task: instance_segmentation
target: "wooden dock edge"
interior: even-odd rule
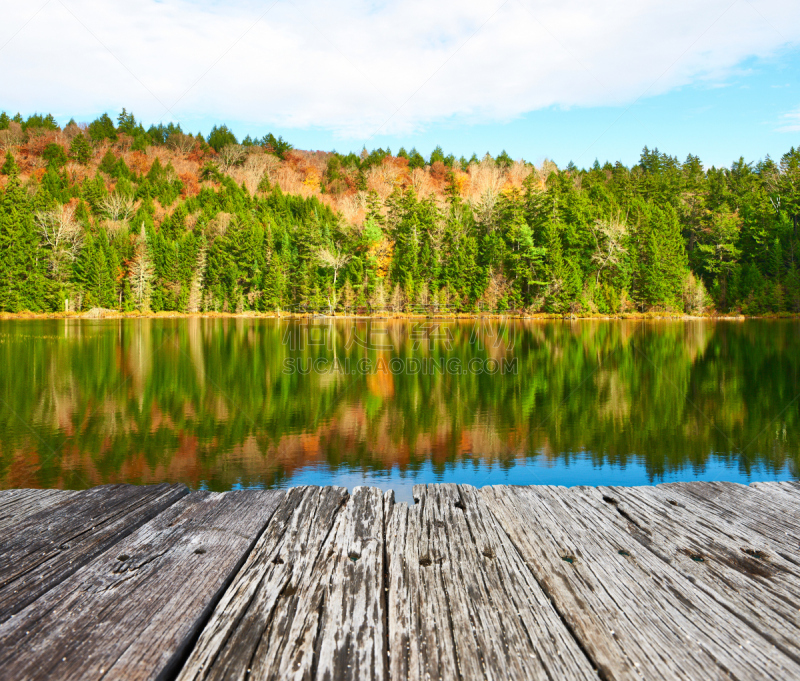
[[[5,679],[484,679],[800,678],[800,482],[751,483],[693,482],[640,487],[469,486],[449,484],[415,485],[413,504],[396,503],[393,494],[375,488],[301,487],[275,491],[191,492],[183,485],[109,485],[78,492],[51,490],[0,490],[0,669]]]

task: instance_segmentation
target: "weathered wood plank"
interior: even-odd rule
[[[382,493],[378,489],[356,488],[350,498],[344,488],[294,488],[289,493],[244,566],[220,602],[183,669],[178,679],[384,679],[386,655],[383,579],[383,518]]]
[[[489,487],[480,490],[493,514],[498,518],[566,622],[606,678],[726,679],[730,678],[767,679],[800,677],[800,666],[714,600],[659,557],[635,543],[629,533],[621,530],[602,512],[578,493],[571,493],[566,488],[542,487],[531,488]]]
[[[474,487],[441,484],[414,487],[415,505],[393,504],[392,496],[387,496],[388,622],[390,657],[391,679],[597,679],[596,673]]]
[[[222,593],[267,523],[285,493],[248,491],[221,493],[197,492],[183,498],[0,626],[0,668],[8,679],[144,679],[167,678],[174,673]]]
[[[581,495],[601,513],[606,513],[614,524],[671,566],[793,659],[800,663],[800,573],[796,566],[777,555],[763,540],[761,536],[743,527],[726,522],[716,522],[714,514],[707,514],[701,505],[670,503],[667,493],[652,487],[611,487],[597,488],[583,487],[570,489],[570,494]]]
[[[677,503],[686,503],[693,501],[702,505],[707,513],[732,524],[742,526],[762,536],[786,560],[800,566],[800,513],[795,496],[765,491],[758,487],[725,482],[705,482],[701,483],[670,483],[656,486]]]
[[[796,508],[800,501],[800,483],[793,481],[767,481],[765,482],[752,482],[748,487],[756,490],[770,496],[780,495],[782,501]]]
[[[150,486],[110,485],[65,495],[59,501],[26,516],[5,531],[0,539],[0,622],[4,621],[75,572],[105,550],[128,535],[186,494],[189,490],[183,485],[162,484]]]
[[[0,531],[8,527],[12,528],[27,517],[56,504],[78,493],[74,491],[51,489],[14,489],[0,491]]]

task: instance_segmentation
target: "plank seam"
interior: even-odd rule
[[[761,636],[788,657],[796,662],[800,663],[800,655],[797,651],[788,648],[765,627],[759,628],[748,618],[742,612],[738,612],[726,599],[720,597],[719,591],[701,580],[692,580],[680,570],[676,568],[668,559],[659,552],[654,550],[641,538],[641,534],[628,532],[629,535],[644,549],[670,567],[674,573],[694,588],[703,592],[715,602],[745,625],[757,636]],[[633,524],[640,530],[644,529],[618,506],[614,506],[620,515]],[[709,651],[705,651],[724,671],[731,673],[717,657]],[[683,509],[692,515],[698,523],[702,525],[702,518],[698,518],[689,508]],[[783,616],[776,613],[781,619],[789,624],[793,624]],[[707,525],[708,529],[714,531],[719,529],[711,525]],[[785,601],[790,604],[794,604],[784,597]],[[722,575],[717,577],[722,580]]]
[[[182,647],[177,650],[158,675],[155,681],[174,681],[183,668],[191,653],[194,649],[200,636],[206,627],[216,607],[239,573],[258,542],[269,526],[282,501],[277,503],[260,530],[250,544],[248,548],[242,555],[228,577],[211,599],[198,618],[195,630],[187,636]]]
[[[190,493],[188,487],[184,486],[182,496],[176,496],[170,501],[160,510],[147,517],[143,517],[139,523],[124,527],[119,534],[114,536],[109,544],[95,555],[87,558],[85,562],[76,566],[71,572],[62,573],[61,578],[31,600],[25,603],[21,608],[17,608],[10,616],[5,619],[0,618],[0,622],[8,621],[27,608],[33,605],[50,592],[79,571],[85,568],[98,558],[145,525],[166,511]],[[55,553],[38,563],[25,572],[19,574],[6,582],[2,583],[2,588],[6,589],[60,554]],[[160,495],[143,497],[146,501],[139,500],[135,506],[130,508],[130,512],[134,513],[143,506],[158,500]],[[99,526],[106,526],[110,523],[117,522],[126,514],[115,513],[113,517]],[[71,537],[61,544],[69,542],[89,532],[98,525]],[[165,494],[169,492],[168,488],[164,490]]]
[[[311,664],[311,679],[315,678],[319,663],[319,654],[321,649],[323,628],[325,609],[324,607],[327,590],[323,588],[321,593],[320,600],[318,607],[317,630],[314,638],[313,653]],[[313,575],[313,568],[315,568],[327,545],[328,540],[332,532],[336,529],[337,523],[344,509],[352,498],[349,490],[345,490],[344,495],[331,520],[330,525],[324,537],[319,544],[319,549],[315,557],[311,572]],[[319,504],[316,509],[319,510]]]
[[[519,548],[504,526],[494,514],[490,504],[486,504],[487,509],[492,518],[499,528],[503,531],[520,560],[530,574],[552,606],[554,611],[558,616],[565,628],[596,673],[601,681],[613,681],[606,674],[592,657],[588,650],[577,635],[561,611],[557,606],[551,594],[545,586],[540,582],[535,573],[528,564]]]
[[[390,637],[388,620],[389,600],[388,596],[390,585],[389,572],[387,528],[390,516],[387,507],[388,502],[383,498],[381,499],[382,521],[382,544],[383,562],[382,581],[381,585],[382,591],[381,595],[384,640],[383,671],[383,679],[390,680],[390,658],[391,654],[390,647]],[[394,496],[392,491],[391,496],[391,505],[393,513],[394,500]]]
[[[464,678],[459,659],[458,652],[459,647],[456,640],[453,622],[453,604],[450,593],[448,592],[446,579],[442,575],[441,582],[447,607],[448,629],[451,641],[453,653],[453,659],[456,666],[456,677],[462,681],[464,681]],[[442,562],[435,561],[433,568],[441,573],[443,573]],[[426,505],[430,503],[427,497],[429,490],[427,484],[425,487],[426,492],[421,504]],[[446,538],[448,535],[446,523],[443,528]],[[419,512],[420,518],[423,514],[423,507],[421,507]],[[428,525],[429,541],[431,529]],[[441,507],[437,508],[441,513]]]

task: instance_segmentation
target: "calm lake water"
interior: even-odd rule
[[[578,321],[455,321],[216,319],[189,319],[0,321],[0,487],[57,487],[78,489],[111,482],[151,483],[169,481],[214,490],[306,484],[377,485],[409,500],[413,483],[447,481],[475,484],[639,484],[702,479],[740,481],[797,479],[800,469],[800,321]]]

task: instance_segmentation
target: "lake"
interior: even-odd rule
[[[410,499],[412,484],[443,481],[476,484],[631,485],[693,480],[755,481],[797,478],[800,473],[800,320],[697,321],[381,320],[374,319],[160,318],[108,320],[0,320],[0,488],[49,487],[79,489],[107,483],[182,482],[201,489],[271,488],[307,484],[373,485],[395,490],[400,500]]]

